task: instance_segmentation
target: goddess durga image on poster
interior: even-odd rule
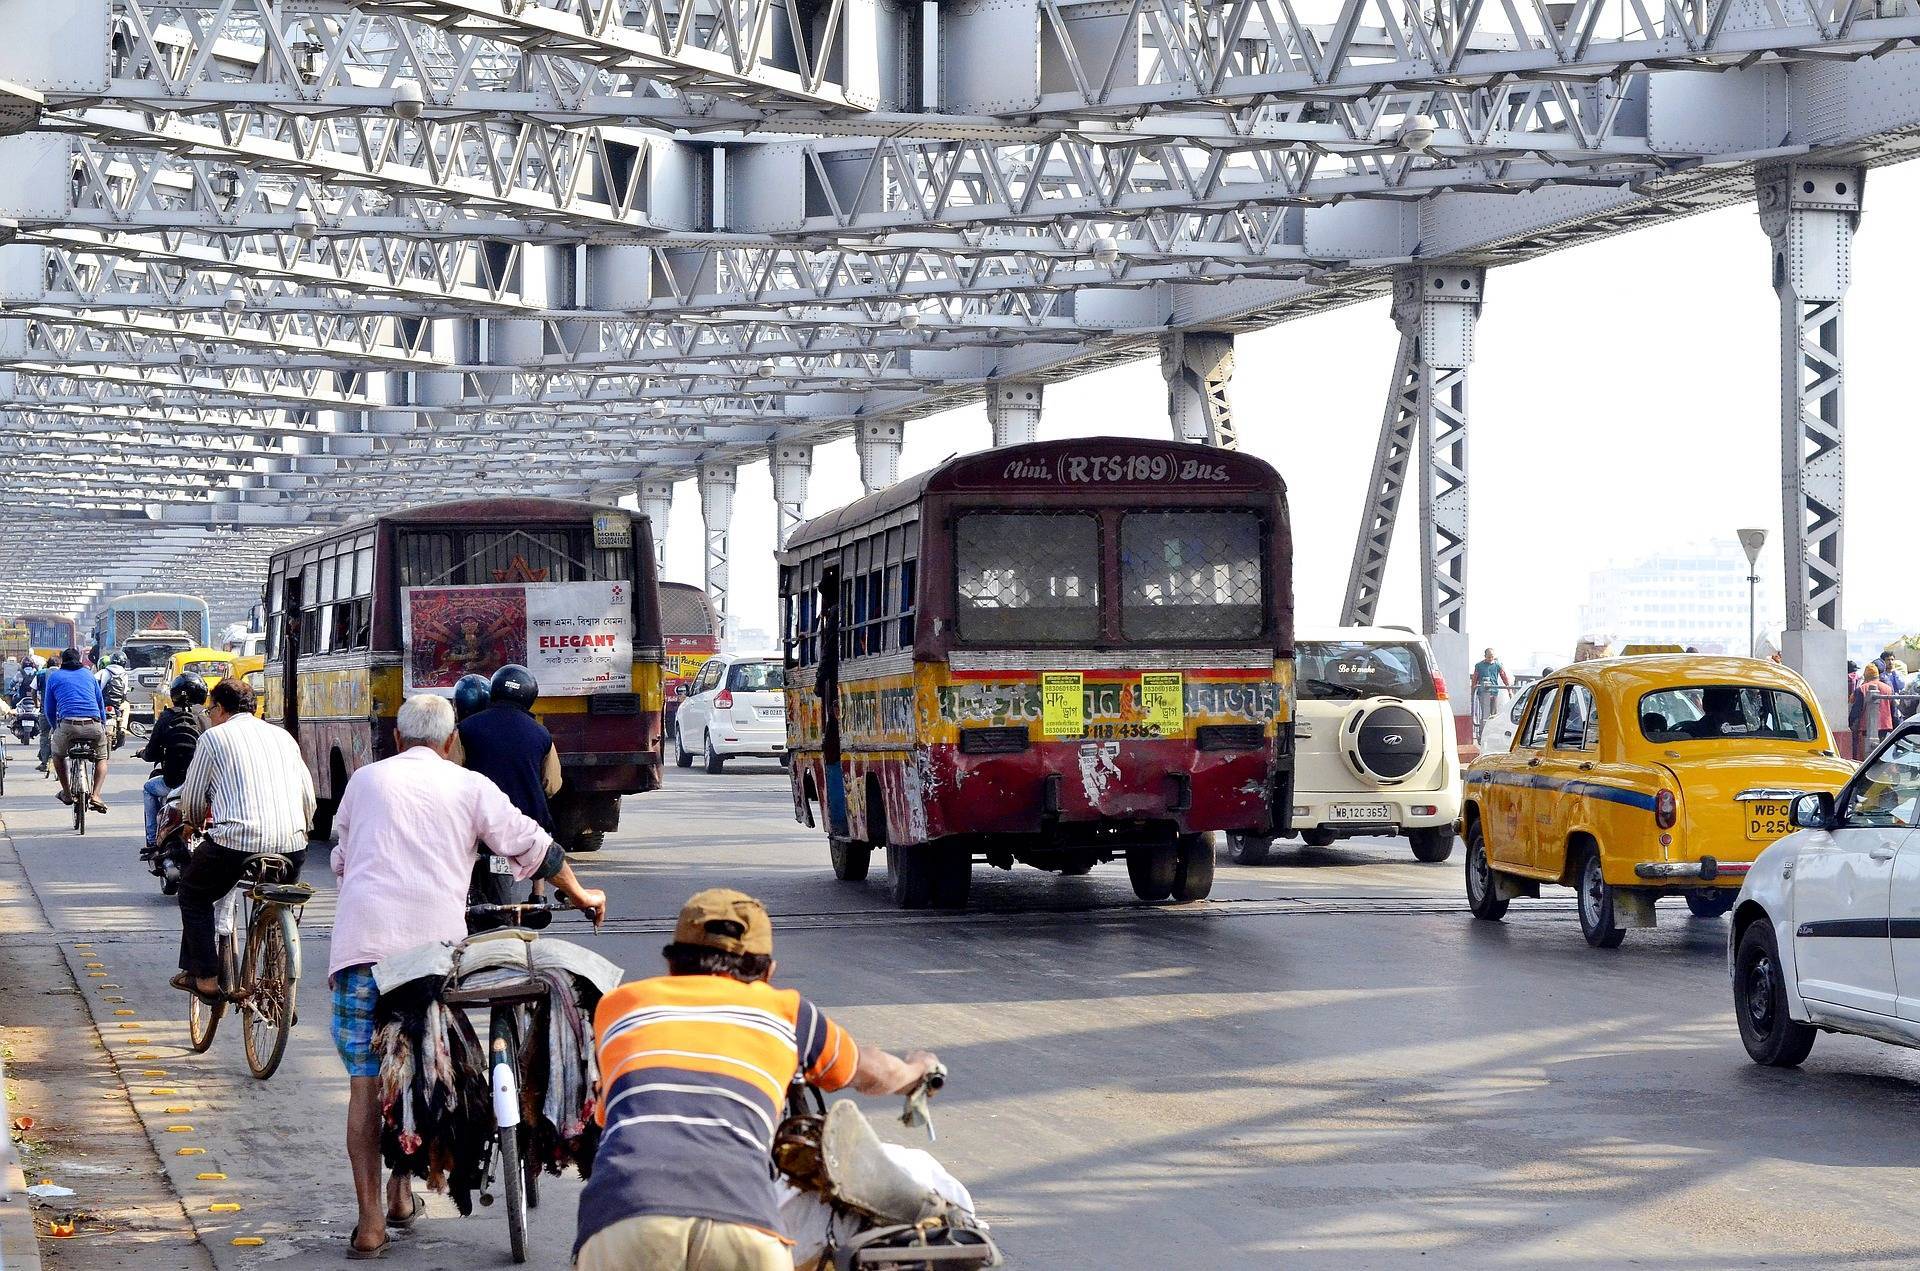
[[[410,679],[416,689],[451,689],[465,673],[489,675],[503,665],[527,663],[527,599],[523,586],[414,589],[408,598]]]

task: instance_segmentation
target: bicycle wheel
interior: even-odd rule
[[[225,997],[210,1005],[202,1001],[198,994],[189,993],[189,1031],[192,1048],[196,1053],[204,1053],[211,1045],[226,1007]],[[234,956],[234,937],[230,932],[220,940],[222,972],[221,978],[223,990],[231,987],[237,977],[231,973]]]
[[[89,788],[89,765],[83,762],[75,763],[69,762],[70,793],[73,800],[74,825],[77,833],[85,835],[88,802],[91,792]]]
[[[528,1256],[528,1232],[526,1174],[520,1146],[522,1126],[517,1125],[497,1127],[498,1165],[504,1187],[511,1256],[514,1264],[526,1263]],[[507,1069],[512,1096],[517,1106],[520,1098],[520,1073],[518,1063],[518,1031],[512,1007],[496,1007],[492,1012],[490,1031],[491,1070],[503,1066]]]
[[[279,906],[263,905],[249,928],[247,955],[240,982],[250,991],[241,1004],[244,1047],[250,1070],[256,1078],[265,1081],[278,1069],[290,1035],[297,978],[290,939],[297,939],[297,934],[290,935],[291,920]]]

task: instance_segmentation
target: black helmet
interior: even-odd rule
[[[495,672],[490,683],[489,700],[495,704],[510,704],[530,712],[539,695],[539,687],[536,679],[526,667],[510,663]]]
[[[172,681],[169,692],[172,703],[177,707],[204,706],[208,699],[208,690],[204,679],[196,672],[183,672]]]
[[[453,702],[457,721],[462,721],[484,709],[489,704],[491,688],[488,678],[475,673],[468,673],[458,680],[453,691]]]

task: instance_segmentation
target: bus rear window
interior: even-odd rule
[[[1099,637],[1099,554],[1097,520],[1084,514],[976,513],[961,515],[956,526],[954,551],[958,598],[957,629],[960,640],[970,643],[1057,643],[1091,641]]]
[[[1154,642],[1258,638],[1266,630],[1260,514],[1249,511],[1129,512],[1121,522],[1121,630],[1128,640]]]

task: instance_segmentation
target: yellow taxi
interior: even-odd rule
[[[264,718],[266,698],[265,656],[261,654],[240,654],[235,657],[229,674],[241,680],[254,690],[255,697],[255,715]]]
[[[183,650],[172,655],[165,675],[154,691],[154,717],[171,705],[171,684],[181,673],[192,672],[201,676],[209,689],[233,672],[236,659],[234,654],[223,650],[204,647]]]
[[[1655,900],[1682,895],[1693,914],[1709,918],[1729,911],[1753,859],[1789,829],[1788,803],[1797,792],[1838,791],[1855,767],[1839,757],[1807,683],[1785,666],[1747,658],[1682,654],[1587,661],[1545,677],[1535,686],[1510,751],[1476,759],[1464,776],[1463,826],[1469,908],[1477,919],[1499,920],[1516,896],[1537,896],[1541,882],[1575,886],[1582,932],[1592,947],[1616,948],[1628,928],[1653,928]]]

